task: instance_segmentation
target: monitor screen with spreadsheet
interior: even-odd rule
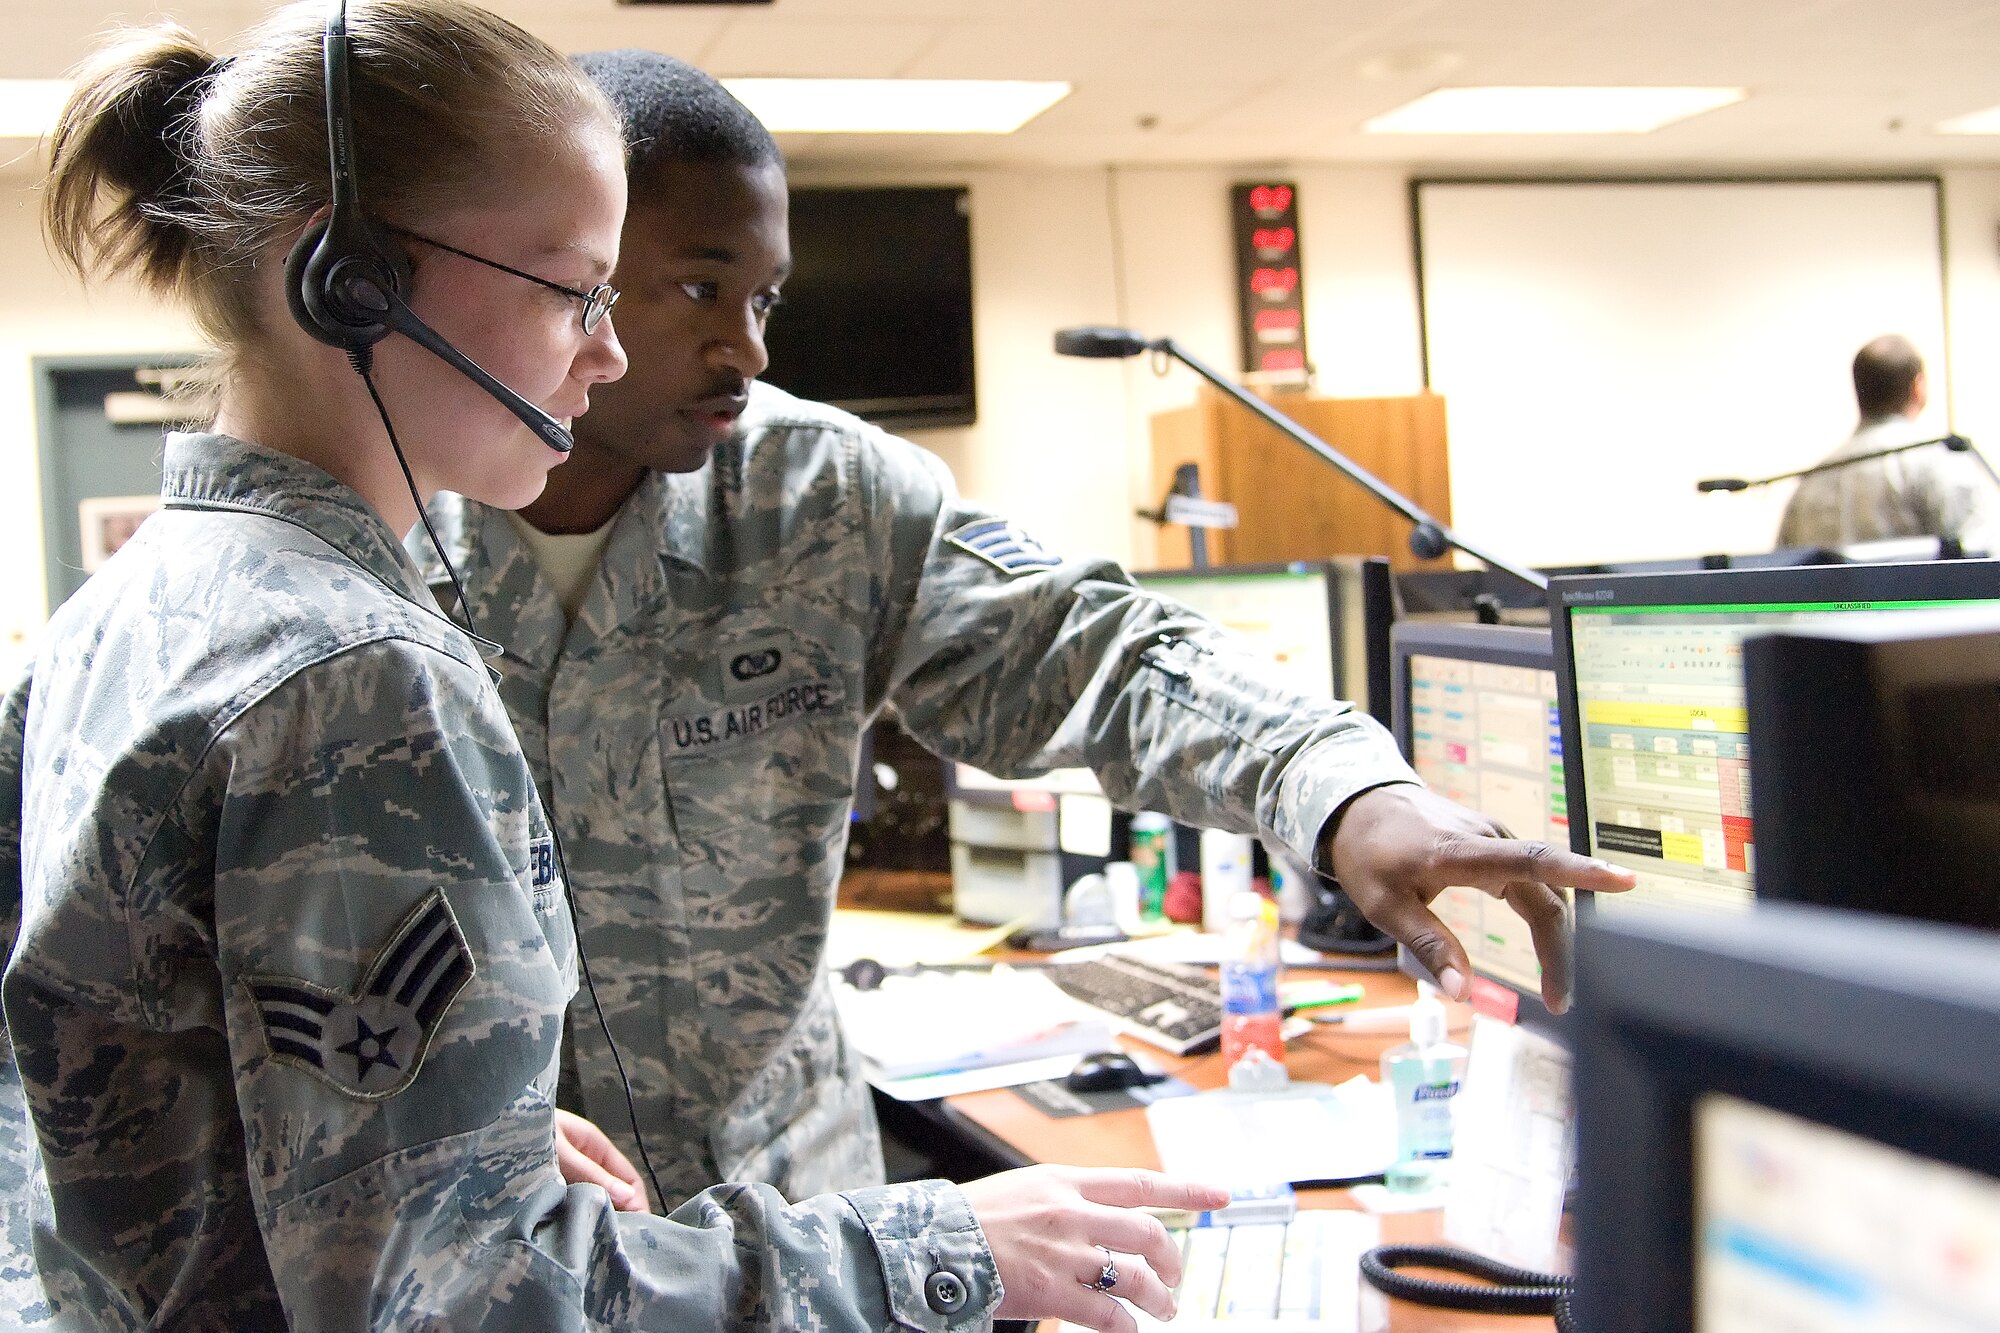
[[[1404,622],[1392,634],[1392,676],[1396,734],[1402,751],[1431,790],[1490,818],[1516,837],[1565,845],[1568,839],[1562,751],[1550,635],[1548,630],[1520,627]],[[1483,1005],[1534,1026],[1553,1026],[1540,1001],[1541,972],[1527,924],[1498,898],[1472,888],[1448,888],[1431,906],[1466,948]],[[1401,951],[1402,965],[1410,974],[1430,979],[1407,949]]]
[[[2000,939],[1986,932],[1820,907],[1759,901],[1754,911],[1732,916],[1659,910],[1588,914],[1579,922],[1577,1004],[1569,1026],[1578,1114],[1576,1320],[1584,1329],[1687,1329],[1699,1333],[1761,1333],[1793,1329],[1869,1333],[2000,1328],[2000,1047]]]
[[[1743,665],[1744,638],[1781,627],[1812,629],[1878,613],[1975,605],[2000,607],[2000,565],[1990,561],[1951,561],[1912,565],[1837,566],[1566,578],[1553,581],[1550,592],[1563,734],[1571,740],[1564,753],[1572,849],[1630,868],[1640,877],[1634,892],[1595,898],[1597,907],[1659,904],[1715,910],[1741,909],[1751,902],[1756,864],[1751,805],[1752,764]]]

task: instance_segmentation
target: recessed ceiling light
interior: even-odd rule
[[[0,79],[0,138],[35,139],[53,131],[62,107],[70,95],[72,82],[62,79]]]
[[[2000,105],[1954,117],[1936,123],[1932,128],[1935,133],[1951,135],[1991,135],[2000,134]]]
[[[1431,93],[1364,123],[1367,133],[1429,135],[1639,134],[1743,100],[1747,91],[1741,88],[1668,87],[1567,87],[1497,86],[1445,88]]]
[[[771,131],[782,133],[1012,133],[1071,92],[1069,83],[988,80],[837,79],[737,78],[722,81]]]

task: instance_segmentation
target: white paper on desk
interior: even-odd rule
[[[1571,1159],[1570,1060],[1565,1049],[1536,1034],[1482,1015],[1476,1018],[1467,1074],[1454,1105],[1452,1184],[1444,1209],[1444,1239],[1502,1262],[1539,1271],[1555,1270],[1563,1198]]]
[[[900,1101],[919,1101],[1016,1086],[1064,1077],[1073,1070],[1079,1057],[1071,1053],[1039,1059],[975,1069],[889,1080],[864,1060],[864,1073],[869,1083],[886,1095]]]
[[[888,976],[877,989],[862,991],[846,985],[835,986],[836,1003],[847,1042],[889,1079],[977,1069],[1067,1054],[1072,1066],[1079,1055],[1116,1047],[1107,1016],[1070,998],[1042,974],[998,966],[989,971],[935,972]]]
[[[1304,1181],[1345,1180],[1380,1175],[1395,1158],[1393,1105],[1375,1082],[1359,1076],[1334,1089],[1319,1085],[1296,1085],[1288,1092],[1255,1094],[1220,1091],[1156,1102],[1147,1107],[1147,1115],[1163,1170],[1168,1174],[1237,1188]]]

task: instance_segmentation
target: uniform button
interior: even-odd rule
[[[968,1294],[964,1282],[954,1273],[942,1269],[928,1276],[925,1286],[926,1299],[931,1309],[938,1313],[948,1315],[955,1313],[965,1306]]]

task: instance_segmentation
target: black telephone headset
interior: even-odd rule
[[[325,92],[331,172],[331,206],[328,218],[307,228],[288,256],[286,267],[287,298],[294,318],[315,339],[346,350],[358,371],[367,374],[373,345],[394,331],[412,339],[461,372],[515,415],[551,448],[566,454],[573,448],[573,437],[556,419],[527,401],[459,351],[414,314],[403,299],[410,284],[409,266],[399,245],[361,207],[354,168],[346,0],[340,0],[327,20],[323,41]]]

